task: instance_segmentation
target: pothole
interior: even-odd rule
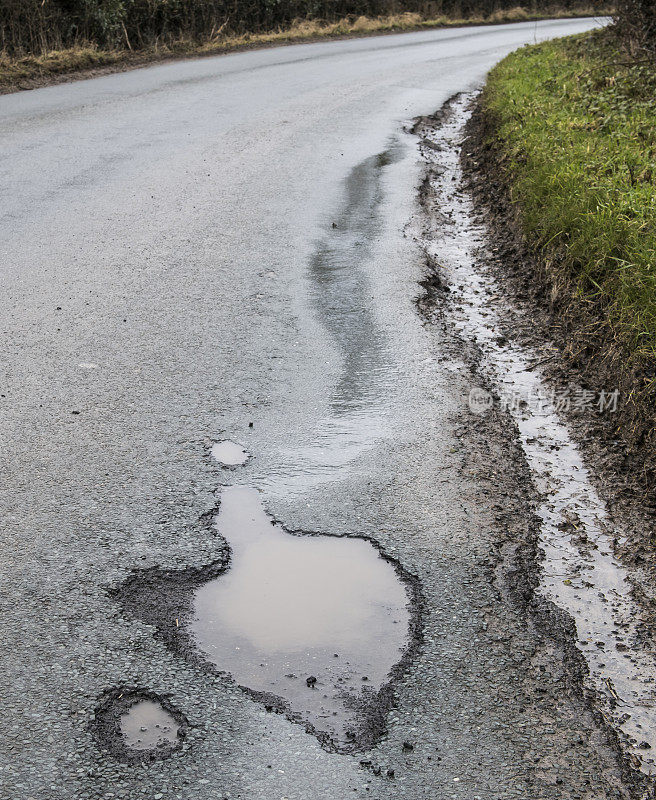
[[[240,466],[246,463],[250,456],[248,452],[240,445],[230,440],[222,440],[214,444],[211,449],[211,455],[217,462],[224,466]]]
[[[168,699],[148,690],[136,689],[112,689],[101,699],[91,726],[94,736],[100,745],[109,750],[119,759],[128,762],[150,760],[168,757],[181,748],[189,725],[183,714],[171,704]]]
[[[336,745],[345,746],[357,740],[361,710],[372,704],[407,645],[409,632],[408,592],[392,566],[367,539],[291,535],[265,515],[258,492],[248,487],[232,487],[224,490],[217,527],[231,547],[230,571],[196,590],[190,629],[200,648],[219,670],[229,672],[236,682],[252,691],[282,699],[291,714],[298,715],[315,730],[328,735]]]
[[[172,715],[167,712],[160,704],[151,700],[140,700],[121,716],[120,723],[120,729],[126,747],[137,750],[153,750],[161,748],[170,748],[176,746],[179,727]]]
[[[421,635],[420,615],[421,597],[418,583],[369,539],[290,532],[266,514],[257,490],[236,485],[223,490],[215,528],[229,544],[229,558],[204,568],[170,572],[151,570],[135,575],[115,593],[128,609],[156,627],[169,646],[198,667],[229,675],[241,688],[271,711],[282,713],[314,734],[327,749],[345,752],[365,749],[373,745],[384,731],[386,716],[394,700],[393,685],[417,654]]]

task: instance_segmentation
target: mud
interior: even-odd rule
[[[511,342],[505,329],[500,287],[487,266],[495,251],[489,252],[486,225],[475,221],[471,199],[465,190],[459,161],[471,97],[457,97],[434,117],[418,120],[413,131],[420,137],[420,150],[428,165],[421,197],[426,223],[420,234],[430,268],[418,304],[424,315],[439,314],[457,330],[478,369],[482,382],[470,392],[469,403],[473,415],[487,414],[498,405],[515,430],[541,498],[535,508],[539,521],[540,565],[534,552],[521,569],[535,578],[523,600],[551,631],[570,641],[568,647],[581,692],[590,698],[627,766],[653,775],[654,763],[649,751],[655,743],[653,718],[655,661],[652,647],[644,644],[640,611],[633,599],[630,575],[613,554],[613,543],[621,536],[591,480],[580,452],[549,398],[548,386],[540,368],[541,357],[525,343]]]

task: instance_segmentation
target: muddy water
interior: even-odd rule
[[[290,534],[266,515],[257,490],[237,486],[224,489],[216,527],[229,543],[232,552],[229,571],[197,590],[191,630],[200,648],[220,671],[229,672],[237,683],[253,691],[283,698],[290,713],[341,748],[354,741],[369,707],[376,704],[376,692],[386,683],[390,670],[400,659],[408,639],[409,621],[408,595],[392,564],[383,559],[371,543],[362,539]]]
[[[120,717],[120,729],[126,747],[133,750],[155,750],[159,748],[171,748],[177,746],[179,726],[173,717],[158,703],[151,700],[140,700],[129,708],[129,710]]]
[[[420,149],[430,168],[430,185],[437,206],[450,214],[440,220],[436,235],[434,222],[423,238],[425,249],[442,267],[441,275],[450,284],[449,320],[465,337],[477,343],[483,356],[483,369],[503,399],[519,431],[520,440],[537,487],[543,498],[538,513],[542,521],[540,543],[544,552],[540,592],[571,614],[576,624],[579,647],[589,664],[588,685],[596,692],[603,715],[619,730],[632,759],[651,775],[656,771],[650,748],[656,748],[656,660],[652,649],[645,649],[638,634],[639,612],[630,596],[629,574],[613,555],[612,541],[621,536],[591,481],[580,452],[550,399],[551,393],[537,367],[541,354],[499,337],[503,329],[497,311],[500,293],[493,277],[484,265],[485,230],[473,222],[471,201],[463,190],[459,161],[469,96],[454,102],[450,118],[439,130],[421,131]],[[479,390],[473,410],[482,414],[492,398]]]
[[[214,444],[211,449],[211,455],[220,464],[226,466],[239,466],[245,464],[249,457],[249,453],[240,445],[228,440],[222,440]]]

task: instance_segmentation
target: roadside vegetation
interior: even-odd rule
[[[523,48],[509,56],[492,70],[482,100],[486,139],[494,164],[510,194],[517,226],[533,252],[560,328],[566,330],[569,355],[598,367],[597,376],[622,391],[626,407],[616,422],[626,442],[642,453],[641,468],[646,475],[654,472],[656,387],[656,11],[650,0],[628,0],[619,6],[617,25],[596,32]]]
[[[518,6],[517,0],[0,0],[0,91],[11,91],[53,81],[80,71],[120,69],[174,57],[211,55],[240,49],[330,38],[367,35],[471,24],[493,24],[602,13],[607,6],[599,0],[534,0]]]

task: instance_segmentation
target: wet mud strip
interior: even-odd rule
[[[468,396],[472,418],[495,413],[514,431],[538,493],[534,511],[539,532],[536,543],[504,553],[499,567],[501,585],[531,612],[532,619],[562,642],[574,683],[593,710],[626,767],[627,777],[640,793],[652,791],[656,767],[652,753],[656,743],[656,661],[652,638],[645,637],[644,612],[633,597],[631,575],[614,553],[615,545],[627,536],[621,525],[627,521],[611,515],[598,490],[541,366],[542,352],[508,334],[508,319],[517,320],[517,309],[508,308],[497,274],[489,266],[496,259],[487,228],[477,216],[462,174],[461,155],[473,97],[464,95],[453,99],[435,116],[417,120],[414,130],[427,169],[421,191],[422,222],[417,236],[425,252],[428,270],[418,306],[427,319],[441,318],[463,341],[463,349],[481,379]],[[512,577],[508,582],[508,558]]]
[[[467,126],[467,145],[462,152],[463,172],[468,190],[475,199],[476,215],[488,225],[495,257],[490,261],[491,269],[504,277],[504,289],[513,299],[521,312],[532,316],[533,330],[526,329],[520,317],[516,319],[514,336],[530,340],[543,351],[543,369],[548,378],[561,385],[572,384],[598,392],[603,388],[608,392],[619,391],[617,408],[614,414],[565,412],[579,443],[604,479],[603,489],[608,503],[618,506],[635,520],[622,556],[644,570],[649,570],[651,587],[656,586],[656,500],[653,489],[656,478],[656,449],[653,435],[656,428],[654,413],[644,390],[655,375],[653,368],[630,357],[609,325],[602,308],[581,303],[571,277],[560,268],[557,253],[550,262],[524,238],[521,207],[511,201],[509,175],[504,152],[496,140],[496,121],[484,111],[478,98]]]
[[[502,294],[508,297],[504,322],[509,336],[528,343],[538,351],[543,374],[552,387],[572,388],[573,402],[563,403],[562,413],[588,462],[594,465],[593,480],[608,506],[631,522],[624,527],[624,538],[614,545],[623,562],[632,566],[631,578],[636,596],[642,606],[651,606],[649,618],[642,621],[646,636],[656,636],[653,620],[656,616],[656,497],[653,493],[655,460],[645,428],[652,429],[642,401],[635,399],[635,387],[644,384],[645,374],[632,374],[630,364],[624,370],[616,342],[594,314],[584,309],[560,285],[555,293],[546,265],[538,252],[532,250],[522,237],[520,212],[510,199],[507,174],[502,163],[503,155],[493,143],[494,128],[477,101],[466,127],[466,144],[461,153],[463,174],[468,190],[474,199],[476,217],[487,226],[489,243],[489,269],[498,277]],[[598,402],[601,389],[609,396],[618,389],[617,409],[612,413],[602,413],[594,404],[583,413],[575,401],[587,392]]]

